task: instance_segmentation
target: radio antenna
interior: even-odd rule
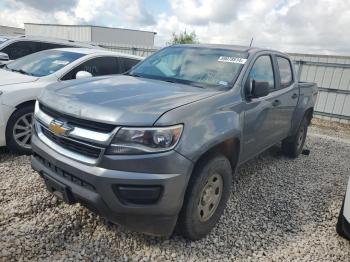
[[[251,47],[254,39],[252,36],[249,47]]]

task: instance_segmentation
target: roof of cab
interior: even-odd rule
[[[195,48],[204,48],[219,49],[223,49],[236,51],[241,52],[247,52],[250,54],[263,51],[269,51],[277,53],[282,53],[282,52],[275,50],[268,49],[264,48],[253,47],[237,45],[233,45],[215,44],[183,44],[179,45],[177,44],[172,46],[185,46]]]

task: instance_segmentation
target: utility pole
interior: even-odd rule
[[[254,39],[252,36],[249,47],[251,47]]]

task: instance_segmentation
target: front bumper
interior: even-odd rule
[[[181,209],[186,188],[193,167],[193,163],[174,151],[152,156],[146,156],[142,159],[134,156],[111,157],[105,156],[98,166],[92,166],[75,161],[54,151],[40,140],[36,135],[32,135],[32,147],[34,154],[32,158],[32,168],[45,178],[54,180],[68,188],[72,198],[72,202],[79,202],[112,222],[126,226],[133,230],[156,236],[170,236],[175,226],[178,214]],[[161,187],[160,197],[154,202],[145,204],[141,202],[131,203],[122,198],[115,190],[120,187],[147,188]],[[171,170],[166,174],[165,169]]]

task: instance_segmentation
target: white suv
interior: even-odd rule
[[[82,48],[62,48],[43,51],[20,58],[4,66],[0,71],[0,146],[8,146],[11,151],[18,153],[23,153],[27,154],[31,152],[31,125],[33,118],[34,107],[35,101],[41,90],[49,84],[73,79],[99,76],[115,74],[119,74],[127,71],[139,62],[143,58],[135,56],[108,51]]]
[[[39,37],[33,36],[8,36],[0,35],[0,65],[5,64],[9,62],[30,54],[45,50],[57,48],[75,47],[82,48],[101,48],[96,45],[60,39]]]

